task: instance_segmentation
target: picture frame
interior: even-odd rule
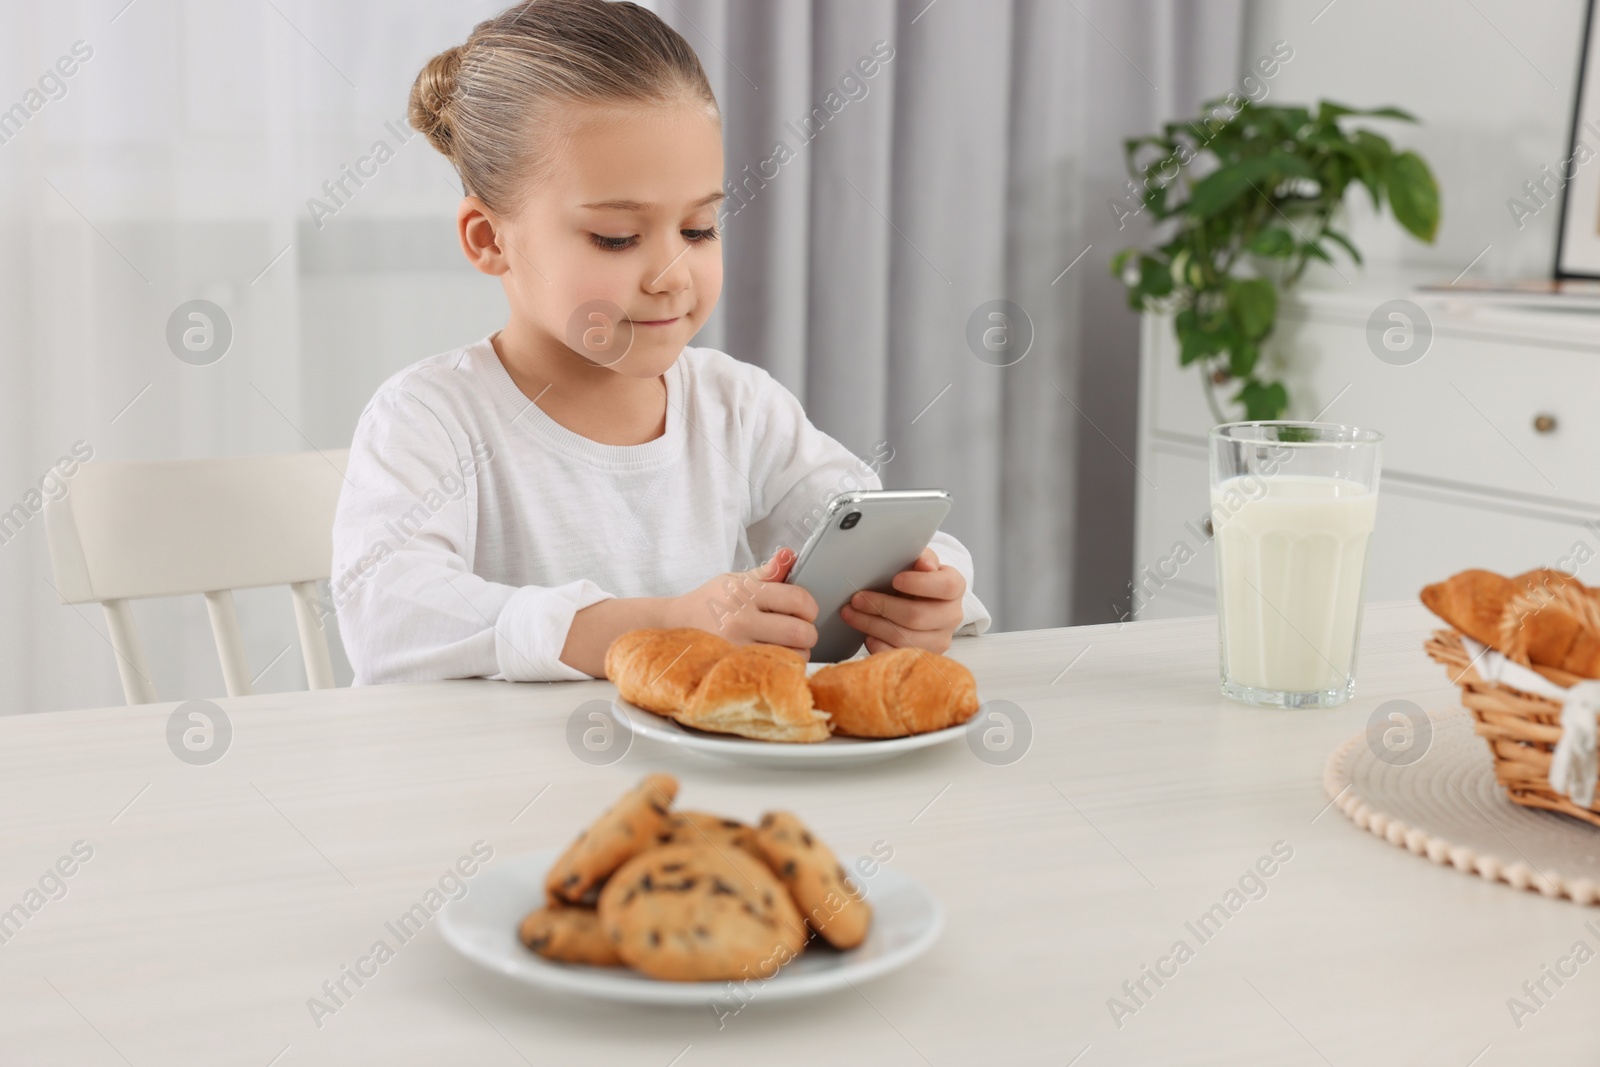
[[[1554,270],[1554,279],[1600,279],[1600,61],[1600,27],[1596,21],[1596,0],[1588,0],[1581,39],[1582,51],[1566,156],[1558,164],[1558,173],[1545,172],[1541,179],[1534,179],[1523,191],[1536,200],[1535,192],[1548,190],[1552,179],[1561,192]],[[1595,160],[1595,166],[1584,165]]]

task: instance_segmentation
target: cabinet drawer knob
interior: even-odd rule
[[[1533,427],[1539,434],[1548,434],[1554,432],[1557,427],[1557,419],[1553,415],[1546,413],[1538,413],[1533,420]]]

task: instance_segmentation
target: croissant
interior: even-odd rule
[[[691,628],[674,629],[640,629],[621,634],[608,648],[604,664],[607,677],[614,682],[625,699],[646,710],[670,716],[682,709],[711,666],[735,647],[732,643],[707,631]]]
[[[965,666],[944,656],[913,648],[896,648],[820,669],[810,680],[815,705],[831,715],[834,732],[859,737],[886,738],[940,730],[968,721],[979,709],[975,679]]]
[[[1420,600],[1429,610],[1466,635],[1484,644],[1494,646],[1499,640],[1500,620],[1512,590],[1512,580],[1485,570],[1472,569],[1460,572],[1446,581],[1429,585],[1421,589]]]
[[[1526,665],[1554,668],[1587,678],[1600,678],[1600,591],[1590,589],[1574,577],[1559,570],[1541,568],[1510,578],[1482,570],[1468,570],[1422,589],[1421,600],[1430,610],[1463,633]]]
[[[807,684],[805,658],[788,649],[764,644],[737,646],[712,634],[694,629],[634,630],[619,636],[607,650],[605,670],[623,698],[644,709],[666,715],[689,727],[770,741],[804,743],[826,741],[830,735],[827,714],[816,710]]]

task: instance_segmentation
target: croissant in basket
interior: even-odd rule
[[[1444,581],[1427,586],[1419,594],[1424,605],[1459,631],[1525,665],[1552,668],[1586,678],[1600,678],[1600,590],[1590,589],[1574,577],[1558,570],[1542,568],[1509,578],[1484,570],[1465,570]]]

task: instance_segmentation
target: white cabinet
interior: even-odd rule
[[[1600,585],[1600,309],[1351,287],[1344,291],[1305,291],[1283,306],[1269,356],[1290,388],[1290,418],[1314,418],[1371,428],[1386,434],[1380,504],[1366,587],[1369,601],[1413,597],[1423,585],[1474,565],[1510,574],[1538,566],[1558,566]],[[1135,618],[1173,617],[1214,611],[1214,566],[1205,521],[1208,503],[1206,433],[1212,422],[1196,368],[1179,368],[1170,321],[1147,314],[1143,324],[1135,572],[1130,580]],[[1368,320],[1380,305],[1399,296],[1423,308],[1433,337],[1424,357],[1405,366],[1379,360],[1368,343]]]

